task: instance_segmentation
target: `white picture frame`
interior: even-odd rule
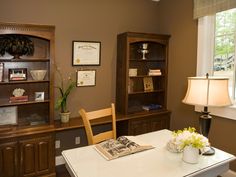
[[[44,92],[35,92],[35,101],[44,101]]]
[[[10,107],[1,107],[0,110],[0,126],[3,125],[17,125],[17,106],[12,106]]]
[[[95,86],[96,84],[96,70],[78,70],[77,73],[77,87],[91,86]]]

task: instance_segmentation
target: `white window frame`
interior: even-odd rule
[[[197,56],[197,76],[203,76],[207,74],[208,72],[211,76],[213,73],[213,65],[214,45],[214,31],[215,19],[215,15],[210,15],[212,16],[207,16],[199,18],[198,21],[198,35]],[[234,105],[227,107],[209,107],[208,109],[211,114],[217,116],[230,119],[236,120],[236,106],[234,101]],[[203,110],[203,106],[195,106],[195,111],[199,111],[199,112]]]

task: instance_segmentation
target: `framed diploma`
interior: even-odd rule
[[[0,125],[13,125],[17,124],[17,108],[16,106],[13,106],[9,107],[4,107],[0,108]]]
[[[78,70],[77,73],[77,87],[90,86],[95,86],[96,78],[96,70]]]
[[[101,42],[79,41],[72,41],[73,48],[72,52],[73,54],[72,61],[72,65],[75,66],[81,66],[92,65],[97,66],[95,65],[100,65],[101,49]]]

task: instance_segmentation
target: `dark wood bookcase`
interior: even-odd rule
[[[55,176],[55,167],[54,128],[54,99],[53,86],[54,82],[53,75],[55,26],[45,25],[22,24],[10,23],[0,23],[0,36],[13,34],[26,36],[28,38],[34,43],[34,52],[32,56],[21,56],[20,58],[12,59],[12,56],[7,53],[3,56],[0,56],[0,63],[4,64],[3,80],[0,84],[0,108],[2,113],[10,118],[17,121],[8,123],[2,119],[5,119],[2,114],[0,121],[0,177],[11,177],[50,176]],[[26,69],[26,74],[27,76],[25,80],[9,80],[9,69],[19,69],[21,68]],[[15,88],[20,88],[25,90],[24,95],[28,95],[28,99],[24,101],[13,102],[9,101],[13,91]],[[47,70],[46,77],[42,80],[34,80],[29,72],[32,70]],[[44,99],[39,101],[35,100],[35,92],[44,92]]]
[[[134,134],[140,134],[165,128],[169,128],[170,115],[170,111],[167,110],[167,90],[168,68],[168,43],[170,36],[168,35],[151,34],[143,33],[128,32],[117,35],[117,64],[116,97],[116,109],[119,114],[139,118],[132,122],[128,122],[127,130],[123,133]],[[147,111],[144,106],[154,106],[158,107],[156,109]],[[135,69],[136,72],[130,74],[130,70]],[[150,74],[150,70],[154,71],[159,73]],[[157,125],[159,121],[160,125]]]

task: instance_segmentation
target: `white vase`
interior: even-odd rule
[[[183,151],[183,161],[189,163],[193,164],[198,163],[199,157],[199,149],[196,148],[191,146],[186,146]]]
[[[61,121],[62,123],[66,123],[69,122],[70,114],[70,112],[65,112],[67,113],[60,113]]]

